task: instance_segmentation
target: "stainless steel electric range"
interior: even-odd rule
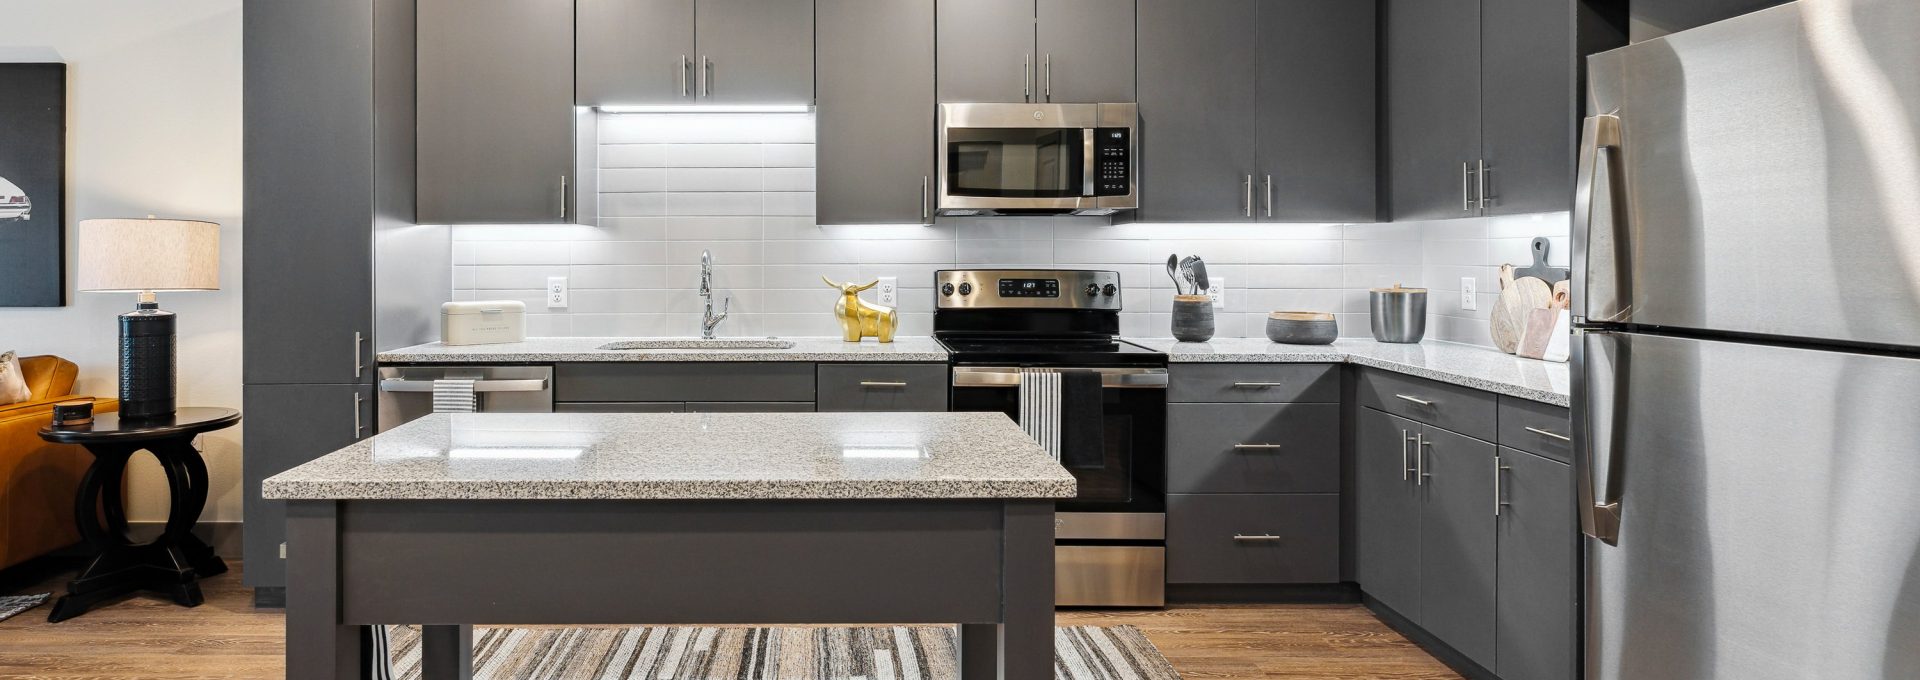
[[[935,273],[934,336],[950,351],[952,368],[952,409],[960,411],[995,411],[1009,414],[1079,480],[1078,497],[1058,503],[1056,523],[1056,603],[1063,606],[1154,607],[1165,605],[1165,451],[1167,355],[1117,338],[1122,295],[1119,274],[1110,270],[946,270]]]

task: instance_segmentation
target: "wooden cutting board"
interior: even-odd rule
[[[1570,301],[1569,290],[1569,282],[1563,280],[1552,285],[1552,295],[1546,308],[1531,309],[1527,313],[1525,325],[1515,355],[1526,358],[1541,359],[1546,358],[1549,346],[1560,329],[1560,320]]]
[[[1516,277],[1513,265],[1502,265],[1499,278],[1500,294],[1490,315],[1490,331],[1495,345],[1504,352],[1511,354],[1516,352],[1532,311],[1548,307],[1553,297],[1552,287],[1547,282],[1535,277]]]

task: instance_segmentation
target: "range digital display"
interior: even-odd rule
[[[1022,297],[1055,298],[1060,297],[1060,282],[1056,279],[1017,279],[1007,278],[999,280],[999,296],[1004,297]]]

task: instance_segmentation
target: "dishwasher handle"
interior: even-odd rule
[[[473,388],[474,392],[536,392],[548,390],[549,381],[543,377],[534,379],[519,379],[473,380]],[[384,379],[380,381],[380,389],[386,392],[401,393],[405,392],[420,393],[429,393],[434,391],[435,380]]]

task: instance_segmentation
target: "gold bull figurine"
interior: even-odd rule
[[[843,328],[843,339],[847,342],[859,342],[865,337],[874,336],[882,343],[891,343],[898,325],[898,315],[894,308],[866,303],[859,298],[858,294],[872,288],[878,284],[878,280],[864,285],[834,282],[823,275],[822,280],[828,285],[842,291],[841,299],[835,304],[834,313]]]

